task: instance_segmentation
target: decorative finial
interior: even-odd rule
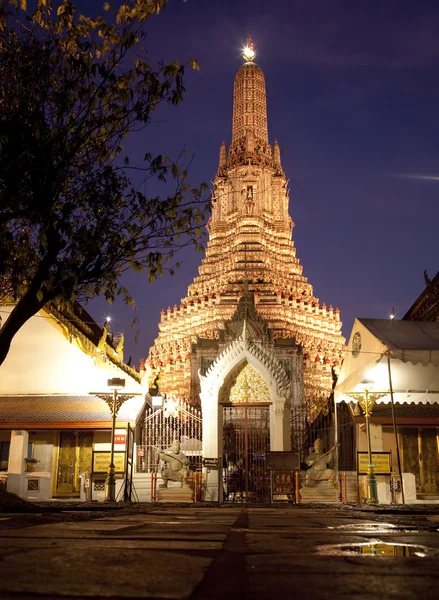
[[[245,48],[243,50],[243,55],[244,59],[248,62],[253,62],[255,58],[256,54],[254,49],[254,45],[251,37],[249,35],[247,39],[247,44]]]

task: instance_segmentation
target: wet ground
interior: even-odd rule
[[[437,598],[439,580],[439,506],[413,505],[409,507],[309,506],[280,505],[276,506],[237,507],[202,505],[167,506],[147,505],[56,505],[34,505],[41,513],[4,513],[0,515],[0,596],[5,599],[114,598],[232,599],[311,598]]]

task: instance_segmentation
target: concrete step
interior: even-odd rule
[[[133,485],[133,491],[132,498],[134,502],[151,502],[151,473],[134,473],[132,481]]]

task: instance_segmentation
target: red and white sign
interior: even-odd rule
[[[122,434],[115,434],[114,439],[114,444],[117,445],[125,445],[126,443],[126,434],[124,433]]]
[[[144,455],[144,449],[142,448],[138,448],[138,449],[137,453],[139,457],[143,457]]]

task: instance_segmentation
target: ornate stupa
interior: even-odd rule
[[[236,74],[234,85],[232,139],[229,149],[224,141],[220,147],[218,171],[214,182],[212,214],[208,224],[209,239],[199,272],[179,305],[162,311],[158,337],[150,350],[148,363],[154,373],[160,373],[160,387],[163,392],[174,392],[185,399],[198,404],[198,373],[205,371],[198,349],[209,340],[221,341],[244,293],[252,295],[253,306],[268,328],[272,340],[294,339],[303,355],[303,375],[305,399],[318,410],[325,404],[332,387],[332,369],[339,366],[344,350],[339,310],[320,302],[313,294],[312,286],[305,277],[292,240],[293,222],[288,212],[289,204],[288,182],[281,165],[281,155],[278,142],[269,143],[264,72],[256,63],[253,42],[249,37],[243,56],[245,61]]]

